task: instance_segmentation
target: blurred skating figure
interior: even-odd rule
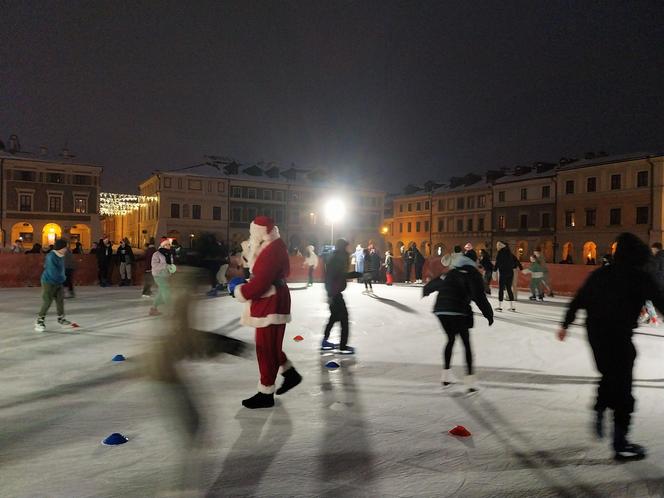
[[[604,434],[604,413],[607,408],[614,410],[614,428],[613,447],[616,460],[642,459],[647,453],[640,445],[630,443],[627,438],[634,405],[632,393],[632,373],[636,352],[632,339],[633,330],[636,326],[640,311],[646,299],[650,299],[661,313],[664,309],[664,295],[651,275],[644,269],[649,257],[648,246],[632,233],[623,233],[618,238],[613,264],[602,267],[591,274],[570,304],[558,335],[559,340],[564,340],[569,326],[574,320],[578,309],[585,309],[587,313],[586,325],[588,337],[601,378],[599,382],[595,407],[596,415],[594,430],[600,439]]]
[[[270,218],[265,216],[257,216],[250,226],[250,252],[248,260],[251,278],[248,282],[241,278],[234,278],[229,283],[229,293],[239,301],[247,304],[241,318],[241,324],[256,328],[256,350],[260,376],[257,393],[241,403],[250,409],[274,407],[275,382],[278,372],[282,373],[284,380],[280,388],[275,391],[277,395],[283,394],[299,384],[302,378],[292,365],[282,350],[283,339],[286,325],[291,319],[290,310],[291,302],[290,293],[285,280],[290,271],[289,257],[286,245],[280,237],[278,228]]]
[[[330,311],[330,318],[324,330],[324,337],[321,346],[322,351],[334,350],[336,345],[329,341],[330,332],[336,322],[340,322],[341,330],[341,337],[339,348],[340,354],[355,354],[354,347],[348,346],[349,328],[349,320],[347,308],[342,293],[346,287],[348,278],[359,278],[363,275],[357,271],[348,273],[349,263],[349,243],[341,237],[336,243],[335,248],[326,266],[325,277],[325,283]]]
[[[176,272],[176,266],[173,262],[173,255],[170,238],[162,237],[160,243],[160,247],[153,255],[151,260],[152,274],[158,288],[157,293],[152,306],[149,312],[149,316],[156,316],[162,314],[157,308],[163,304],[169,304],[170,300],[170,276]]]
[[[191,267],[181,267],[176,275],[170,281],[172,316],[159,327],[163,333],[157,340],[148,358],[146,368],[148,377],[157,382],[160,388],[158,397],[168,416],[173,417],[186,443],[185,450],[182,454],[181,474],[177,486],[185,490],[196,489],[199,484],[196,473],[199,465],[196,450],[201,441],[202,425],[205,419],[201,404],[195,399],[194,392],[195,381],[184,373],[181,364],[182,360],[190,360],[212,358],[224,353],[239,356],[248,356],[248,347],[244,342],[215,333],[197,330],[193,328],[191,320],[195,303],[194,298],[198,285],[207,280],[206,271]],[[185,496],[183,494],[168,496]]]
[[[306,246],[304,266],[308,269],[308,285],[309,287],[313,286],[313,277],[314,271],[318,265],[318,257],[315,252],[314,246],[312,245]]]
[[[444,367],[441,382],[445,388],[451,384],[451,359],[456,336],[460,336],[464,344],[467,369],[467,375],[464,380],[468,393],[471,394],[477,391],[473,369],[473,362],[469,331],[474,326],[473,313],[470,305],[472,300],[476,303],[491,326],[493,322],[493,312],[485,294],[482,277],[477,268],[477,254],[471,249],[464,255],[457,256],[451,264],[450,269],[446,274],[432,280],[426,284],[423,290],[423,297],[438,292],[434,311],[448,337],[448,341],[444,351]]]

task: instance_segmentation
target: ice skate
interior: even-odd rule
[[[277,396],[285,393],[302,382],[302,376],[298,373],[294,367],[291,367],[286,370],[283,373],[284,380],[280,388],[276,392]]]
[[[149,311],[149,316],[157,316],[161,315],[161,311],[160,313],[157,308],[153,307],[151,307]]]
[[[477,394],[479,391],[476,381],[475,375],[466,375],[464,378],[464,385],[466,389],[466,395],[471,396]]]
[[[333,350],[337,348],[337,345],[328,341],[324,339],[321,344],[320,350],[323,351],[329,351]]]
[[[444,389],[445,388],[449,388],[452,384],[452,376],[451,369],[443,369],[441,377],[441,381],[440,381]]]
[[[72,326],[72,322],[68,320],[63,316],[59,316],[57,320],[59,325],[60,325],[63,327],[70,327]]]
[[[529,298],[530,301],[536,301],[537,299],[538,298],[534,295],[531,295]]]
[[[346,355],[351,355],[355,354],[355,348],[350,346],[346,346],[344,347],[339,349],[339,354]]]
[[[516,309],[513,301],[510,301],[510,311],[515,312],[516,312]]]
[[[43,332],[46,330],[45,323],[45,318],[39,317],[36,322],[34,329],[37,332]]]
[[[627,461],[640,460],[644,459],[647,455],[646,449],[643,446],[633,443],[626,442],[625,444],[615,449],[614,459],[618,461]]]
[[[274,406],[274,395],[259,392],[250,398],[243,400],[242,403],[243,406],[250,409],[268,408]]]
[[[495,308],[495,310],[501,312],[503,311],[502,302],[503,301],[499,301],[499,303],[498,307]]]

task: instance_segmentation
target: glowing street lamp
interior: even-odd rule
[[[341,200],[337,199],[329,199],[326,204],[324,212],[327,220],[331,227],[331,245],[334,245],[334,224],[342,220],[345,214],[345,205]]]

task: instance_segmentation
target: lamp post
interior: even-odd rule
[[[344,216],[345,212],[345,206],[343,202],[338,199],[331,199],[326,202],[325,208],[325,212],[326,218],[331,227],[331,245],[334,245],[334,224],[342,220]]]

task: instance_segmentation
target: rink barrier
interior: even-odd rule
[[[45,255],[35,254],[14,254],[0,253],[0,287],[35,287],[39,285]],[[548,264],[550,283],[555,293],[561,295],[573,295],[581,286],[590,272],[598,268],[598,266]],[[74,255],[75,265],[74,286],[96,285],[97,281],[97,261],[95,255]],[[309,269],[303,266],[304,259],[300,256],[290,256],[291,271],[288,281],[294,284],[307,282]],[[423,272],[425,282],[447,271],[442,265],[438,256],[426,259]],[[136,260],[132,266],[132,278],[135,286],[142,285],[144,273],[144,260]],[[396,283],[403,282],[405,276],[403,260],[394,258],[394,275]],[[530,275],[518,273],[518,288],[525,291],[529,290]],[[324,271],[322,262],[314,272],[314,281],[324,282]],[[118,264],[113,264],[111,283],[117,285],[120,281]],[[381,278],[384,278],[384,267],[381,271]],[[492,287],[496,287],[497,283],[492,281]],[[523,263],[525,269],[530,263]],[[414,268],[411,277],[414,281]]]

